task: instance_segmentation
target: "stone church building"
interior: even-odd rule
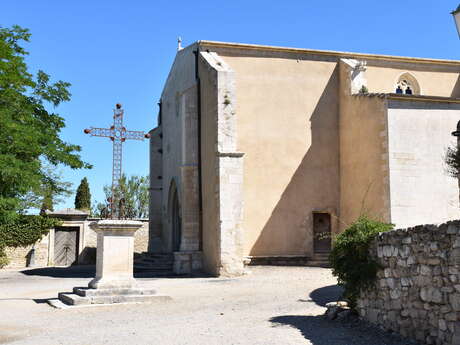
[[[363,213],[401,227],[446,221],[460,216],[458,181],[447,175],[444,160],[446,148],[456,142],[451,135],[460,119],[460,61],[453,61],[313,50],[205,41],[200,41],[178,51],[161,96],[157,127],[150,131],[150,169],[151,185],[150,216],[151,252],[174,253],[176,272],[187,272],[201,268],[212,275],[235,275],[243,273],[244,263],[265,258],[299,258],[312,259],[330,249],[330,238],[326,233],[338,233]]]

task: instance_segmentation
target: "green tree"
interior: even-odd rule
[[[65,142],[58,136],[65,125],[64,119],[52,111],[48,111],[48,105],[57,106],[62,102],[70,100],[69,83],[60,81],[51,84],[49,75],[39,70],[35,77],[29,72],[25,60],[27,53],[20,44],[29,41],[30,35],[28,30],[15,25],[11,28],[0,28],[0,126],[1,130],[0,139],[0,222],[15,218],[20,213],[30,206],[25,201],[28,194],[39,195],[43,185],[47,184],[53,191],[58,191],[59,180],[54,176],[47,173],[47,166],[55,167],[60,164],[74,168],[89,168],[90,165],[82,161],[78,153],[82,148]]]
[[[96,201],[91,212],[91,213],[94,217],[101,218],[106,218],[108,217],[109,205],[106,203],[98,202]]]
[[[26,205],[29,207],[33,207],[37,208],[40,207],[40,215],[45,215],[47,211],[53,211],[56,203],[63,201],[62,196],[68,196],[72,193],[70,189],[72,185],[70,182],[61,181],[61,177],[52,167],[48,166],[44,170],[46,173],[46,177],[42,180],[41,187],[36,192],[31,194],[29,201]]]
[[[82,161],[79,153],[80,147],[63,141],[59,135],[65,124],[64,119],[50,109],[70,99],[69,83],[60,81],[51,84],[49,75],[39,70],[35,76],[29,73],[25,60],[27,53],[21,44],[29,41],[30,33],[18,25],[11,28],[0,28],[0,266],[6,262],[4,248],[8,246],[23,246],[31,244],[40,239],[58,221],[42,216],[24,216],[26,210],[39,204],[52,204],[51,199],[63,193],[64,183],[57,174],[49,173],[61,164],[74,169],[92,167]]]
[[[81,181],[81,182],[77,190],[75,198],[75,207],[76,209],[85,210],[91,210],[91,196],[88,182],[86,177],[84,177]]]
[[[133,175],[128,178],[123,174],[119,181],[119,184],[115,191],[117,198],[117,200],[124,199],[124,216],[131,219],[136,218],[148,218],[149,214],[149,186],[150,182],[148,176],[143,176]],[[105,184],[104,191],[107,199],[112,196],[111,186]],[[99,204],[98,209],[100,213],[104,206],[103,204]]]

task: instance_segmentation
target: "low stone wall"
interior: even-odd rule
[[[6,254],[9,260],[8,265],[4,268],[22,268],[27,267],[30,263],[33,245],[29,246],[16,248],[6,248]],[[34,266],[42,267],[48,265],[48,236],[45,236],[39,243],[35,245],[35,257]]]
[[[375,256],[382,267],[378,274],[378,278],[374,288],[362,293],[358,303],[358,311],[362,317],[373,323],[381,325],[385,329],[397,332],[404,336],[415,339],[426,344],[443,344],[456,345],[460,343],[460,221],[453,221],[438,226],[432,225],[419,226],[407,229],[401,229],[379,234],[372,245],[371,254]]]
[[[83,240],[83,244],[78,254],[78,264],[95,264],[96,260],[96,255],[97,235],[89,226],[90,223],[100,219],[88,219],[82,222],[78,222],[83,224],[82,228],[85,234],[81,237]],[[45,267],[52,263],[54,256],[54,245],[50,246],[50,238],[54,238],[47,234],[35,247],[35,266],[40,267]],[[7,256],[9,260],[9,264],[5,268],[26,268],[29,262],[32,246],[26,246],[28,247],[10,248],[6,248]],[[149,237],[149,226],[148,219],[141,219],[143,226],[136,232],[135,236],[134,251],[140,253],[148,251]],[[66,222],[71,226],[73,222]]]

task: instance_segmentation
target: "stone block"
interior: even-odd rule
[[[174,264],[173,269],[175,274],[191,274],[194,272],[200,271],[202,268],[202,252],[194,251],[187,252],[174,252]]]
[[[144,303],[156,301],[168,301],[172,299],[168,296],[153,294],[142,294],[138,295],[134,294],[126,294],[120,295],[118,294],[110,295],[88,296],[84,297],[74,294],[59,294],[59,299],[66,304],[72,306],[84,306],[102,304],[131,303]]]
[[[157,293],[155,289],[150,288],[144,289],[146,288],[123,288],[103,289],[99,289],[79,288],[77,287],[73,289],[73,293],[79,296],[84,297],[88,297],[109,296],[118,295],[122,296],[129,295],[152,295]]]
[[[449,224],[447,228],[447,229],[446,233],[449,234],[457,234],[459,229],[453,224]]]
[[[458,293],[452,293],[454,294],[450,294],[449,299],[450,304],[453,310],[458,312],[459,310],[460,312],[460,294]]]

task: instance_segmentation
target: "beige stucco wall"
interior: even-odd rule
[[[267,255],[311,255],[313,250],[312,235],[312,211],[322,211],[336,214],[338,210],[339,188],[338,165],[338,75],[335,62],[300,59],[288,54],[276,56],[235,56],[224,52],[219,53],[235,72],[238,150],[245,153],[244,179],[244,216],[243,220],[244,242],[244,255],[262,256]]]
[[[361,215],[365,215],[385,221],[390,221],[390,203],[388,172],[388,144],[387,121],[387,107],[385,99],[377,96],[352,95],[351,78],[354,74],[353,70],[346,61],[340,61],[340,93],[339,97],[340,107],[339,135],[340,139],[340,231],[344,229]]]
[[[361,215],[367,215],[376,219],[390,221],[389,206],[388,165],[387,140],[386,109],[385,100],[377,97],[355,96],[346,96],[341,97],[340,136],[340,222],[340,230],[344,229]]]
[[[394,67],[388,67],[393,64],[388,64],[385,66],[373,66],[369,60],[365,74],[367,79],[367,85],[369,92],[390,93],[394,93],[396,88],[396,84],[400,75],[408,71],[417,81],[420,87],[422,95],[453,97],[460,97],[459,66],[449,66],[421,64],[398,64]]]
[[[451,136],[451,132],[455,130],[460,119],[460,105],[451,103],[418,102],[402,101],[390,101],[388,110],[389,144],[390,189],[391,199],[391,221],[399,228],[423,224],[440,223],[460,217],[458,180],[447,175],[444,159],[446,148],[456,144],[455,138]]]

